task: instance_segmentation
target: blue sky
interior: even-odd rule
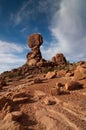
[[[41,47],[42,54],[45,59],[49,59],[57,53],[62,53],[66,56],[69,61],[73,61],[86,60],[86,28],[85,30],[86,24],[86,0],[80,1],[82,0],[30,0],[0,0],[0,72],[7,70],[23,65],[26,61],[26,53],[30,50],[27,45],[27,40],[28,36],[32,33],[41,33],[44,39],[44,43]]]

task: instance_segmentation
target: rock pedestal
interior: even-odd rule
[[[30,66],[36,66],[38,63],[42,62],[43,58],[42,60],[42,56],[40,50],[40,46],[42,45],[43,41],[43,39],[41,35],[39,34],[31,34],[28,39],[28,45],[31,49],[31,53],[30,51],[27,55],[27,64]]]

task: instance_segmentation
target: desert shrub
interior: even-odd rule
[[[45,67],[44,69],[44,73],[46,73],[50,71],[53,71],[53,68],[51,67]]]

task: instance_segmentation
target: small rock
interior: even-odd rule
[[[12,106],[10,106],[8,102],[6,102],[3,108],[3,112],[4,110],[5,114],[11,112],[12,110]]]
[[[48,97],[44,99],[44,103],[47,105],[55,105],[56,103],[55,99],[52,98],[54,97]]]
[[[26,97],[27,96],[25,92],[19,92],[15,94],[14,93],[13,98],[17,98]]]
[[[52,87],[50,92],[52,96],[56,96],[60,94],[61,92],[61,91],[60,87],[56,88],[57,87],[53,87],[53,89]]]
[[[74,76],[74,75],[73,71],[72,73],[68,72],[65,76],[66,77]]]
[[[42,80],[40,78],[36,78],[35,80],[34,78],[34,83],[42,83]]]
[[[47,94],[42,91],[38,90],[34,92],[34,100],[37,101],[45,97],[46,95]]]
[[[15,103],[22,103],[28,101],[29,98],[27,97],[23,97],[19,98],[14,98],[13,101]]]
[[[58,78],[59,77],[62,77],[66,75],[67,71],[65,70],[59,70],[57,73]]]
[[[13,111],[15,112],[11,112],[12,116],[13,116],[13,120],[16,120],[23,116],[23,113],[20,111]]]
[[[57,82],[55,87],[59,88],[57,87],[63,87],[65,85],[59,82]]]

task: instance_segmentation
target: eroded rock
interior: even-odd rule
[[[75,90],[83,88],[82,87],[82,85],[78,82],[74,81],[70,81],[66,83],[65,86],[66,90]]]
[[[57,53],[56,56],[52,57],[52,62],[62,65],[65,64],[67,64],[67,61],[65,57],[62,53]]]
[[[55,75],[57,75],[55,71],[51,72],[48,72],[45,77],[47,79],[51,79],[55,77],[57,76]]]
[[[43,42],[43,39],[41,35],[39,34],[31,34],[28,39],[28,45],[31,49],[31,52],[27,54],[27,64],[30,66],[37,66],[35,65],[39,66],[38,65],[42,64],[43,60],[42,61],[42,56],[40,51],[40,47]]]
[[[75,80],[79,80],[86,79],[86,65],[81,65],[77,66],[77,67],[74,73],[74,78]]]

